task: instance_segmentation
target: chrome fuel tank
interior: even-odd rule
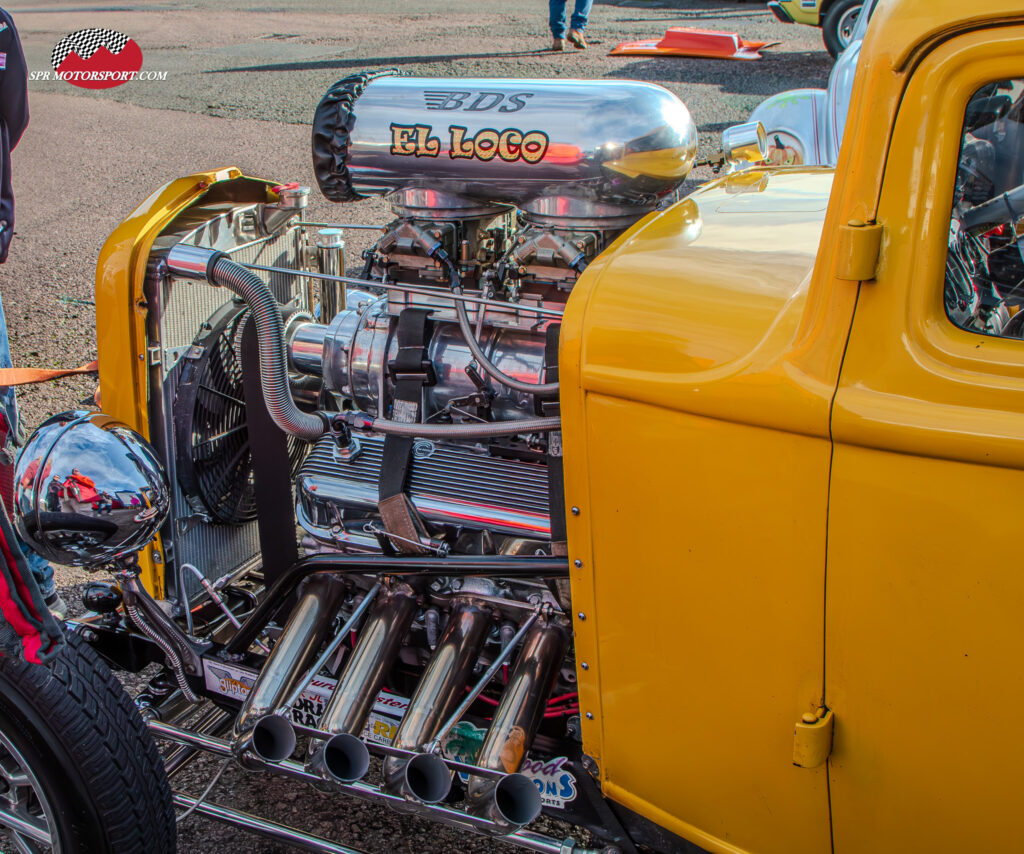
[[[697,129],[683,101],[659,85],[628,81],[419,78],[355,76],[335,83],[318,107],[313,130],[314,169],[326,197],[342,202],[368,195],[427,190],[440,194],[449,208],[453,196],[467,201],[514,205],[545,217],[587,203],[589,216],[603,208],[609,217],[653,206],[657,197],[675,188],[690,173],[697,148]]]

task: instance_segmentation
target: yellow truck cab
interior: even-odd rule
[[[584,747],[595,760],[605,794],[709,852],[1013,851],[1024,847],[1015,782],[1024,747],[1012,718],[1024,699],[1020,618],[1024,578],[1005,537],[1024,488],[1024,243],[1024,9],[1009,0],[898,0],[880,3],[864,42],[837,169],[776,168],[723,176],[675,206],[640,223],[590,267],[570,298],[561,347],[566,497]]]

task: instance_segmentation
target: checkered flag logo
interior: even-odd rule
[[[120,54],[131,39],[127,36],[114,30],[95,28],[87,28],[72,33],[60,40],[52,51],[51,60],[54,69],[59,70],[61,65],[73,51],[83,60],[88,60],[101,47],[106,47],[110,53],[115,55]]]

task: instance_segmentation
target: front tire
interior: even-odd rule
[[[43,667],[8,658],[0,658],[0,838],[6,835],[17,852],[70,854],[172,854],[176,849],[176,826],[168,782],[157,748],[132,701],[106,666],[76,632],[66,632],[67,642],[52,662]]]
[[[849,45],[854,27],[863,5],[863,0],[837,0],[829,7],[822,21],[823,40],[828,51],[834,60]]]

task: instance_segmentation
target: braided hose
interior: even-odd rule
[[[561,429],[560,417],[549,417],[496,422],[466,423],[455,424],[409,423],[376,418],[365,413],[351,411],[336,414],[335,418],[353,429],[365,432],[374,432],[390,435],[435,439],[459,439],[490,438],[536,432],[548,432]]]
[[[145,619],[134,605],[124,602],[124,608],[132,622],[162,650],[180,688],[184,697],[191,703],[198,703],[201,698],[194,693],[190,687],[185,676],[183,663],[177,653]]]
[[[464,301],[457,298],[454,302],[460,331],[473,356],[487,374],[510,389],[526,394],[541,395],[558,395],[559,383],[535,383],[520,381],[503,372],[489,359],[480,346],[469,319]],[[457,295],[462,295],[461,278],[455,265],[445,251],[439,247],[431,254],[448,268],[450,280],[450,290]],[[555,427],[545,429],[559,429]]]
[[[284,341],[284,329],[280,306],[270,289],[258,276],[222,255],[215,262],[209,272],[211,281],[230,290],[242,298],[250,309],[255,326],[258,343],[262,389],[268,412],[277,426],[287,433],[311,442],[323,435],[327,428],[326,420],[318,415],[303,412],[297,407],[291,394]]]

